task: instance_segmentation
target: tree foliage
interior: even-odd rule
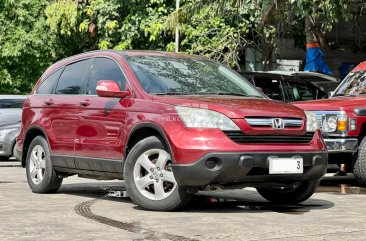
[[[180,51],[195,54],[202,54],[223,62],[235,68],[239,68],[246,47],[253,47],[262,53],[264,63],[269,69],[271,56],[275,53],[278,39],[282,37],[292,37],[300,47],[305,45],[305,16],[312,20],[311,31],[323,44],[327,44],[326,35],[340,19],[351,20],[350,23],[357,22],[357,16],[365,13],[359,10],[364,5],[363,0],[353,1],[341,0],[180,0],[182,8],[175,12],[175,0],[132,0],[128,1],[114,0],[0,0],[0,93],[27,93],[34,83],[49,64],[67,56],[95,49],[147,49],[169,51],[174,51],[174,27],[179,24],[180,34]],[[360,47],[366,37],[358,39]],[[363,27],[359,25],[357,29],[361,31]]]
[[[33,84],[41,74],[45,67],[51,63],[54,55],[54,50],[53,39],[49,32],[43,12],[49,1],[41,0],[23,0],[19,1],[11,0],[2,0],[0,3],[0,93],[24,93],[29,91]]]

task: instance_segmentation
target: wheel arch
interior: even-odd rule
[[[25,136],[22,151],[22,165],[24,168],[26,164],[26,160],[28,149],[32,140],[38,136],[41,136],[45,138],[48,144],[49,142],[47,136],[45,132],[41,127],[37,126],[32,126],[34,127],[29,128],[26,133]]]
[[[361,127],[358,137],[359,143],[361,142],[366,135],[366,122],[364,122]]]
[[[142,123],[132,128],[128,137],[126,141],[124,157],[126,157],[123,159],[126,159],[129,152],[135,144],[142,140],[142,139],[146,138],[150,136],[155,136],[160,137],[161,141],[165,144],[168,149],[170,154],[171,154],[172,161],[174,162],[174,157],[172,149],[170,144],[162,127],[158,126],[157,124],[151,123]]]

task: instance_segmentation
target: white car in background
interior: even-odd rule
[[[13,154],[16,138],[19,134],[21,126],[21,116],[23,104],[27,97],[28,96],[12,95],[0,95],[0,160],[8,160]]]

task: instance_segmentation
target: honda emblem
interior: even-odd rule
[[[284,129],[285,126],[284,123],[283,119],[279,118],[273,118],[272,121],[272,127],[275,129]]]

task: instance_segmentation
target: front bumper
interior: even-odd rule
[[[327,170],[328,156],[326,151],[321,151],[317,152],[302,152],[304,153],[288,152],[281,153],[275,152],[257,152],[253,153],[233,152],[227,153],[223,152],[207,154],[192,164],[173,164],[172,168],[176,179],[179,184],[183,186],[201,186],[209,184],[228,184],[241,183],[255,186],[261,184],[282,183],[295,182],[305,180],[320,180]],[[269,174],[269,162],[268,158],[274,156],[282,158],[289,157],[300,156],[303,158],[304,172],[301,174]]]
[[[326,144],[327,148],[329,152],[349,152],[353,153],[357,151],[358,147],[358,139],[356,138],[325,138],[324,140]]]
[[[15,144],[14,157],[15,157],[17,161],[21,161],[24,168],[24,164],[26,164],[22,162],[23,153],[22,148],[21,150],[18,146],[18,143]]]

